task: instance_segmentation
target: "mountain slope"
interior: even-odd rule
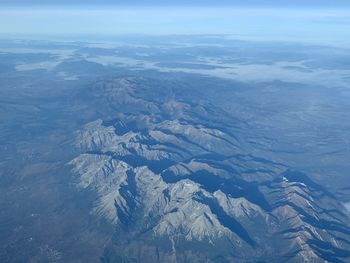
[[[105,82],[100,82],[90,89],[87,95],[92,104],[98,105],[101,119],[89,123],[76,133],[76,146],[82,153],[70,162],[78,181],[77,187],[82,191],[93,191],[97,196],[92,213],[116,226],[115,236],[107,247],[103,262],[254,262],[258,261],[279,262],[282,257],[284,262],[350,262],[350,239],[349,220],[335,197],[324,188],[314,182],[305,174],[281,162],[278,157],[267,159],[254,149],[258,138],[251,137],[252,131],[247,123],[231,118],[215,106],[205,102],[191,102],[162,83],[156,84],[153,79],[128,78]]]

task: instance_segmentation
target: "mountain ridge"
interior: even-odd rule
[[[244,129],[234,136],[236,128],[227,134],[224,130],[204,125],[210,121],[207,114],[202,114],[204,108],[171,98],[146,98],[153,86],[146,91],[142,79],[120,79],[105,83],[99,83],[91,89],[91,96],[104,105],[116,109],[115,118],[101,119],[87,124],[76,135],[76,145],[82,153],[70,162],[75,175],[79,178],[78,189],[96,192],[98,197],[92,212],[95,216],[105,218],[117,226],[114,240],[127,237],[128,243],[121,245],[116,241],[112,241],[103,261],[123,262],[148,260],[152,262],[167,260],[171,262],[204,262],[249,262],[248,258],[265,259],[275,263],[279,257],[291,262],[307,261],[320,262],[326,260],[334,262],[347,262],[350,231],[345,227],[348,219],[341,206],[332,195],[302,172],[294,170],[281,162],[254,155],[253,146],[247,144],[242,136]],[[193,110],[197,116],[205,116],[206,121],[199,123],[193,122]],[[274,259],[268,257],[273,250],[278,256]],[[168,246],[162,247],[162,240],[167,240]],[[225,250],[218,249],[218,244],[224,244]],[[188,249],[182,244],[189,244],[195,249]],[[231,127],[243,127],[232,122]],[[147,257],[141,256],[143,252]]]

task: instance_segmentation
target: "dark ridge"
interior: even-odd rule
[[[309,233],[307,234],[310,234],[313,238],[317,239],[317,238],[314,234],[309,228],[304,226],[299,226],[301,227],[293,228],[292,228],[279,232],[281,234],[289,234],[301,232],[305,231]],[[293,239],[297,236],[293,235],[292,237],[285,237],[285,239]]]
[[[153,172],[157,174],[161,173],[164,170],[175,164],[176,163],[168,159],[153,161],[137,156],[133,155],[128,155],[126,156],[117,156],[117,159],[124,161],[134,167],[141,166],[146,166]]]
[[[106,151],[108,152],[94,151],[87,151],[86,154],[97,155],[103,155],[113,157],[115,155],[114,152]]]
[[[105,155],[108,156],[112,157],[114,159],[122,161],[134,167],[146,166],[153,172],[157,174],[158,174],[175,164],[176,163],[168,159],[158,160],[154,161],[145,159],[145,158],[135,155],[130,155],[120,156],[113,152],[88,151],[87,154]]]
[[[250,183],[240,179],[228,180],[214,175],[205,171],[200,171],[190,175],[189,179],[202,185],[204,189],[210,192],[214,192],[220,190],[226,194],[235,198],[244,197],[249,201],[257,205],[266,211],[271,211],[271,206],[266,200],[262,193],[260,192],[256,183]]]
[[[244,159],[244,157],[248,157],[252,160],[260,163],[269,164],[278,166],[287,167],[287,166],[282,163],[276,162],[260,157],[259,157],[249,154],[247,155],[240,154],[236,155],[236,158],[242,161],[246,161]]]
[[[213,153],[209,154],[197,155],[191,157],[181,162],[188,164],[192,161],[198,161],[206,164],[214,168],[219,169],[240,177],[240,175],[236,169],[229,165],[220,163],[220,161],[226,160],[227,158],[228,157],[219,154]]]
[[[312,198],[308,198],[306,195],[302,194],[295,190],[291,191],[288,193],[296,195],[308,201],[312,204],[319,208],[319,209],[323,209],[319,206],[314,204],[316,203],[310,199]]]
[[[148,131],[143,131],[145,132],[142,132],[141,136],[144,136],[144,138],[140,137],[141,138],[137,138],[137,142],[148,147],[148,146],[163,145],[168,147],[166,150],[167,153],[172,153],[177,155],[181,157],[181,158],[185,158],[182,153],[179,152],[175,150],[178,150],[186,153],[191,156],[191,152],[179,146],[172,143],[161,143],[152,138],[148,133]],[[133,151],[134,149],[127,148],[129,151]],[[123,144],[126,149],[126,147],[124,143],[120,143],[122,146]],[[137,155],[137,154],[134,150],[134,154]]]
[[[223,161],[228,159],[230,157],[217,153],[206,153],[202,154],[196,155],[184,161],[185,162],[189,162],[193,159],[195,159],[205,161]]]
[[[172,133],[172,132],[166,129],[158,129],[162,132],[169,135],[173,135],[186,142],[195,146],[199,148],[205,152],[209,152],[209,150],[208,150],[199,144],[196,143],[190,140],[185,136],[181,134],[176,133]]]
[[[139,128],[136,121],[130,121],[126,122],[121,119],[111,119],[113,120],[103,121],[103,125],[106,126],[113,126],[117,135],[122,135],[130,131],[135,132],[142,130],[142,129]]]
[[[170,199],[170,193],[169,189],[166,189],[162,191],[163,194],[167,201],[171,200]]]
[[[118,121],[112,125],[115,127],[115,133],[120,136],[124,135],[125,134],[129,131],[129,127],[127,126],[126,125],[123,121]]]
[[[293,182],[298,182],[303,183],[309,187],[310,187],[316,190],[320,190],[324,192],[333,197],[324,187],[318,184],[313,181],[305,174],[301,172],[292,170],[287,170],[287,171],[282,174],[282,175],[290,181]]]
[[[334,234],[330,233],[330,235],[334,238],[347,244],[350,245],[350,237],[349,239],[345,239],[341,237],[335,236]]]
[[[168,171],[166,171],[160,175],[166,183],[175,183],[185,178],[187,178],[195,182],[200,184],[206,190],[210,192],[214,192],[220,190],[226,194],[235,198],[245,197],[249,201],[257,205],[266,211],[271,211],[271,206],[266,200],[262,193],[258,190],[258,184],[254,183],[246,182],[242,180],[237,179],[231,180],[225,179],[214,175],[206,171],[202,170],[191,174],[188,176],[178,176]]]
[[[324,209],[320,212],[318,213],[323,213],[329,216],[330,216],[335,219],[339,219],[337,217],[333,215],[334,213],[339,215],[340,216],[344,217],[342,218],[347,218],[347,215],[343,212],[339,210],[333,209]]]
[[[293,260],[295,260],[296,255],[301,252],[302,252],[302,251],[301,247],[300,249],[295,249],[294,251],[290,252],[287,253],[282,256],[281,258],[285,258],[287,260],[281,260],[281,262],[286,262],[290,260],[292,260],[292,262],[294,262]]]
[[[323,259],[328,262],[341,263],[345,263],[348,261],[344,261],[338,258],[347,258],[347,260],[350,256],[350,251],[348,250],[341,249],[337,248],[326,242],[325,242],[318,240],[308,240],[307,243],[316,253],[317,255]]]
[[[215,214],[222,225],[223,225],[229,229],[234,233],[235,233],[243,240],[250,245],[254,247],[255,243],[253,239],[251,238],[249,234],[241,224],[233,218],[227,214],[217,202],[216,200],[206,197],[203,194],[199,193],[198,194],[194,199],[194,200],[209,206],[211,210],[211,212]]]
[[[346,258],[350,258],[350,250],[347,250],[335,247],[331,243],[322,241],[323,240],[316,239],[312,239],[307,241],[307,244],[319,251],[322,249],[322,254],[327,253],[327,255],[332,255],[337,257]],[[330,252],[326,252],[323,250],[326,250]],[[327,259],[332,262],[334,261]]]
[[[137,204],[135,200],[135,199],[137,195],[137,191],[135,177],[135,173],[131,171],[127,171],[127,185],[125,185],[121,186],[120,191],[120,195],[124,198],[130,209],[131,210],[127,211],[122,207],[116,204],[116,206],[118,217],[120,221],[125,227],[129,227],[133,222],[132,218],[132,214],[136,208]]]
[[[226,128],[222,126],[209,124],[210,123],[206,123],[205,126],[206,128],[219,130],[221,131],[232,138],[238,143],[240,142],[240,139],[231,132]],[[236,147],[240,147],[239,145],[235,145]],[[239,127],[234,127],[237,128]]]
[[[238,148],[240,147],[229,140],[223,137],[218,136],[213,134],[209,134],[212,136],[217,139],[221,140],[232,146],[236,148]],[[205,128],[208,128],[206,125]]]
[[[245,120],[244,119],[240,119],[234,116],[216,105],[212,103],[207,103],[203,105],[201,104],[197,104],[191,103],[191,108],[197,107],[201,107],[205,108],[205,109],[210,116],[212,116],[215,118],[210,119],[211,125],[210,125],[208,124],[208,120],[201,115],[196,112],[197,111],[191,112],[193,115],[193,117],[197,117],[200,121],[200,123],[206,123],[206,126],[216,128],[215,126],[211,126],[212,124],[215,124],[221,127],[223,123],[224,124],[229,127],[233,129],[237,129],[239,130],[243,128],[241,127],[247,128],[249,127],[249,123]],[[233,137],[235,137],[234,135],[229,132],[229,130],[224,127],[220,128],[218,128],[222,130],[226,133]],[[219,118],[216,118],[213,116],[217,116]],[[227,122],[224,121],[226,118]],[[238,142],[238,138],[236,138],[237,140]]]
[[[162,180],[163,179],[167,184],[171,183],[175,183],[185,178],[189,178],[186,176],[179,176],[174,174],[173,172],[167,170],[161,173]]]
[[[245,170],[244,173],[249,174],[255,174],[260,172],[261,173],[265,173],[269,174],[274,175],[274,172],[273,171],[268,169],[255,168],[252,168]]]
[[[188,150],[175,144],[171,143],[162,143],[162,145],[168,146],[168,147],[176,149],[181,151],[187,154],[188,155],[192,155],[192,153]],[[182,154],[180,155],[184,158]],[[178,154],[180,154],[179,152]]]
[[[208,159],[204,160],[206,164],[207,164],[214,168],[226,171],[230,173],[235,175],[240,176],[240,175],[237,170],[232,167],[229,165],[218,163],[212,160]],[[195,159],[197,159],[196,157]],[[199,158],[198,160],[200,160]]]
[[[178,152],[180,151],[183,152],[184,152],[189,155],[193,154],[192,153],[186,149],[183,148],[175,144],[171,143],[160,143],[149,136],[147,132],[147,134],[142,134],[148,139],[142,138],[140,138],[137,142],[147,146],[163,145],[168,147],[166,150],[167,153],[171,153],[175,154],[179,156],[183,159],[185,158],[182,153]],[[132,151],[132,149],[128,149],[131,151]],[[160,151],[162,151],[161,149]],[[178,151],[176,150],[180,150]]]
[[[271,191],[270,192],[270,193],[277,192],[282,189],[279,185],[275,186],[274,185],[274,184],[278,184],[283,182],[283,177],[287,178],[289,182],[294,183],[304,183],[309,191],[318,194],[317,198],[321,198],[326,196],[330,197],[334,199],[336,197],[335,196],[326,190],[323,186],[319,185],[313,181],[305,174],[301,172],[297,171],[295,171],[287,170],[287,171],[283,173],[272,181],[267,181],[260,184],[264,185],[277,190]],[[288,173],[291,172],[293,173]]]
[[[307,223],[320,229],[324,229],[336,231],[340,232],[347,235],[350,235],[350,229],[343,225],[336,222],[329,221],[321,219],[317,219],[308,214],[307,212],[293,203],[288,201],[284,201],[286,202],[279,202],[275,204],[278,205],[274,207],[276,207],[284,205],[289,205],[295,209],[299,214],[303,216],[303,221]]]

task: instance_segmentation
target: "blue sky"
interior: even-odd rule
[[[239,39],[278,40],[287,40],[350,47],[350,0],[303,0],[278,1],[274,0],[217,1],[201,0],[184,1],[186,0],[172,1],[146,0],[142,1],[130,0],[121,1],[103,0],[10,0],[0,0],[2,6],[0,10],[0,37],[45,36],[72,36],[79,37],[79,35],[114,36],[129,34],[149,34],[156,35],[179,34],[230,34]]]
[[[330,7],[345,6],[350,6],[349,0],[175,0],[171,1],[167,0],[1,0],[0,4],[17,5],[82,5],[129,5],[152,6],[162,6],[185,5],[193,5],[198,6],[209,5],[216,6],[220,5],[241,6],[262,6],[289,7],[294,6],[303,7],[308,6],[315,7],[326,6]]]

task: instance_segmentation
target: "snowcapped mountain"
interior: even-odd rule
[[[256,146],[267,138],[258,138],[249,123],[232,117],[220,107],[200,100],[187,100],[185,88],[180,95],[162,83],[154,84],[152,79],[142,78],[123,78],[96,83],[85,96],[97,108],[101,118],[87,124],[76,133],[75,145],[81,153],[69,163],[76,177],[78,191],[88,191],[97,195],[91,213],[102,220],[106,220],[115,226],[115,232],[105,251],[103,262],[279,262],[336,262],[348,262],[350,255],[350,236],[349,219],[337,199],[322,186],[313,181],[303,172],[291,167],[276,154],[266,153]]]

